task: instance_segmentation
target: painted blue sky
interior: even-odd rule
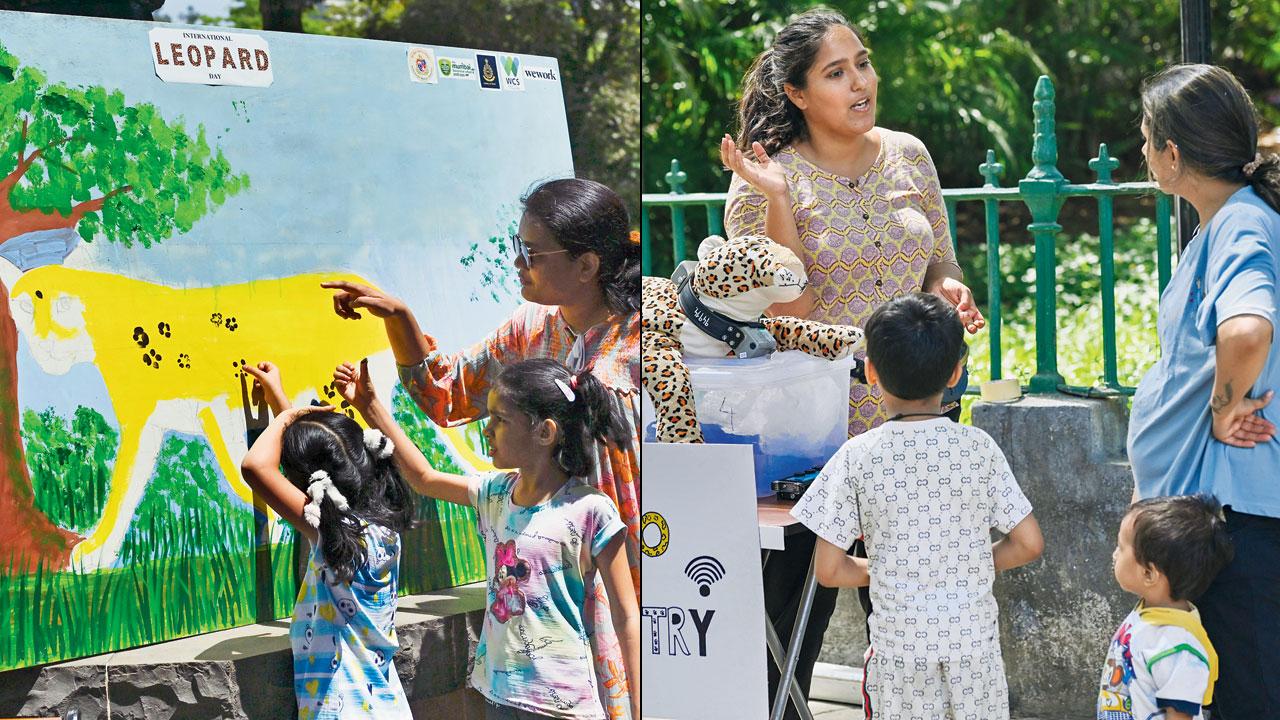
[[[222,150],[236,172],[249,174],[251,187],[201,219],[189,234],[174,236],[153,249],[125,248],[102,240],[76,250],[66,264],[109,271],[178,287],[226,284],[256,278],[338,270],[359,273],[410,302],[425,328],[450,348],[477,340],[511,311],[519,295],[503,294],[500,304],[478,290],[482,267],[464,268],[460,262],[473,243],[502,232],[517,217],[519,196],[538,180],[573,174],[561,89],[557,82],[531,82],[525,92],[483,90],[475,79],[423,84],[410,82],[406,44],[262,32],[271,49],[275,83],[268,89],[164,83],[155,76],[147,32],[157,24],[0,12],[0,41],[25,64],[37,66],[51,81],[120,89],[130,103],[153,102],[167,119],[182,117],[190,131],[203,124],[211,145]],[[435,54],[473,59],[476,51],[435,47]],[[526,65],[553,66],[555,59],[521,56]],[[319,308],[327,312],[327,297],[317,289]]]

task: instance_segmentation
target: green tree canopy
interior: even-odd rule
[[[211,209],[249,185],[247,175],[235,175],[223,153],[210,149],[203,124],[190,134],[181,118],[169,123],[153,104],[127,104],[123,93],[98,87],[72,87],[60,82],[51,84],[40,70],[22,64],[0,44],[0,202],[0,241],[31,231],[74,227],[86,242],[99,236],[129,246],[136,242],[148,247],[178,232],[186,232]]]

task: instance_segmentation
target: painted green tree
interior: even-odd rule
[[[99,519],[107,499],[111,474],[119,442],[119,434],[98,411],[80,405],[69,422],[52,408],[39,412],[28,410],[23,413],[22,435],[31,476],[36,507],[58,526],[78,532],[89,530]]]
[[[248,185],[248,176],[235,174],[224,155],[210,147],[202,124],[190,132],[181,118],[167,121],[153,104],[128,102],[121,92],[97,86],[79,87],[49,81],[39,69],[23,64],[0,43],[0,245],[40,231],[73,231],[87,242],[103,239],[129,246],[137,243],[147,247],[190,229],[203,216]],[[17,392],[17,331],[9,307],[8,288],[0,281],[0,541],[11,569],[62,568],[79,536],[54,524],[35,507],[30,477],[20,438]]]

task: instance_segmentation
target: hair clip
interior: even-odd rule
[[[323,470],[317,470],[311,474],[309,483],[306,493],[310,499],[304,506],[303,512],[304,520],[314,528],[319,529],[321,513],[321,501],[327,496],[337,507],[341,511],[349,510],[349,505],[344,495],[336,488],[327,472]]]
[[[366,429],[363,433],[363,440],[366,447],[370,453],[375,455],[378,459],[385,459],[391,456],[394,450],[394,444],[383,433],[376,429]]]
[[[565,397],[568,402],[573,403],[577,397],[574,392],[570,387],[570,386],[557,377],[554,381],[557,386]]]

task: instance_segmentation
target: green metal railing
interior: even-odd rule
[[[1016,187],[1000,187],[997,179],[1003,169],[992,150],[987,150],[985,161],[978,168],[986,183],[980,188],[943,189],[953,243],[957,242],[956,211],[959,202],[982,202],[984,206],[989,296],[986,313],[990,347],[991,379],[1001,378],[1001,286],[998,202],[1020,201],[1027,206],[1033,219],[1028,228],[1035,242],[1036,372],[1026,389],[1033,393],[1063,392],[1101,396],[1132,394],[1134,388],[1121,385],[1118,378],[1115,320],[1115,288],[1113,203],[1117,196],[1156,195],[1157,260],[1159,289],[1162,293],[1170,278],[1172,262],[1172,199],[1149,182],[1115,183],[1111,177],[1119,162],[1110,156],[1105,142],[1088,165],[1097,178],[1089,184],[1071,184],[1056,167],[1058,156],[1055,129],[1055,89],[1047,76],[1039,77],[1034,93],[1035,134],[1032,155],[1034,166]],[[1101,385],[1093,387],[1068,386],[1057,368],[1056,282],[1057,278],[1056,241],[1062,228],[1057,219],[1065,200],[1078,197],[1094,198],[1098,206],[1104,366]],[[723,234],[723,212],[727,193],[684,193],[686,175],[674,159],[665,178],[671,193],[642,195],[642,273],[654,275],[650,242],[650,214],[654,209],[669,208],[673,263],[687,258],[686,212],[702,208],[706,217],[707,234]],[[669,275],[671,268],[658,268],[658,274]]]

